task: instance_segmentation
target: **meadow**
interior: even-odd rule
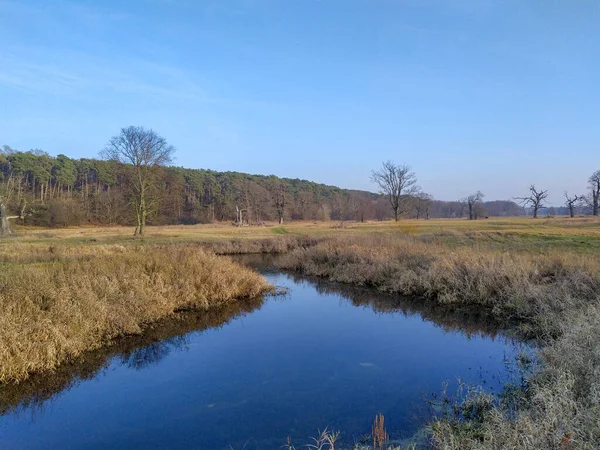
[[[0,382],[21,381],[36,372],[52,370],[88,350],[112,343],[119,336],[141,333],[146,325],[183,309],[207,310],[214,306],[273,291],[261,276],[218,255],[253,253],[282,254],[277,263],[282,269],[395,294],[409,295],[448,307],[471,308],[488,312],[505,331],[540,343],[540,367],[523,386],[512,392],[511,402],[503,402],[478,392],[456,403],[453,415],[435,419],[431,424],[432,446],[441,449],[555,448],[559,450],[600,447],[600,222],[596,217],[559,218],[497,218],[482,220],[403,220],[397,222],[297,222],[251,227],[235,227],[230,224],[148,227],[146,236],[134,238],[130,227],[89,227],[50,229],[16,227],[16,235],[0,241]]]

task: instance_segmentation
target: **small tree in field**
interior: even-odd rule
[[[134,208],[136,219],[136,227],[134,235],[144,235],[147,217],[153,210],[158,200],[156,185],[159,177],[157,171],[163,166],[171,162],[175,151],[174,147],[168,144],[166,140],[153,131],[142,127],[131,126],[121,129],[121,133],[112,138],[101,154],[107,159],[129,165],[131,169],[131,179],[134,195]]]
[[[576,195],[572,197],[570,196],[569,195],[567,191],[565,191],[564,194],[566,200],[565,204],[569,210],[570,217],[573,218],[575,214],[575,208],[580,201],[583,200],[584,196],[580,196]]]
[[[416,175],[412,172],[411,167],[405,164],[401,165],[396,165],[391,160],[383,163],[381,169],[372,171],[371,180],[379,186],[381,194],[386,196],[392,208],[395,221],[398,221],[400,215],[406,212],[410,206],[411,201],[411,197],[418,189]]]
[[[461,200],[462,204],[467,206],[468,212],[469,220],[474,220],[479,217],[478,213],[479,209],[478,206],[483,201],[484,195],[481,191],[477,191],[476,193],[472,194],[465,198]],[[462,218],[462,212],[461,215]]]
[[[528,205],[533,208],[533,217],[536,218],[538,217],[538,213],[541,208],[545,206],[544,201],[548,195],[548,190],[538,190],[533,184],[529,186],[530,195],[523,197],[517,197],[516,199],[521,201],[524,206]]]

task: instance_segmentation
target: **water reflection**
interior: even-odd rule
[[[157,364],[173,351],[185,350],[191,333],[224,326],[232,320],[249,313],[261,307],[265,299],[257,298],[255,299],[245,299],[237,303],[227,304],[206,311],[188,312],[180,312],[176,316],[157,323],[147,329],[144,334],[125,337],[116,341],[112,346],[95,351],[85,353],[76,361],[61,366],[54,372],[38,374],[19,384],[0,385],[0,414],[27,409],[39,410],[48,401],[61,392],[75,387],[83,381],[90,380],[100,375],[112,364],[117,363],[136,370],[141,370]]]

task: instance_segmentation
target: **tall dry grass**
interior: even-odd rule
[[[140,333],[145,325],[183,309],[205,310],[244,297],[255,297],[270,291],[271,287],[262,276],[229,260],[201,250],[181,246],[124,248],[117,245],[81,253],[65,248],[30,249],[29,261],[24,261],[22,253],[7,255],[0,264],[0,383],[25,380],[32,373],[52,369],[86,351],[105,345],[118,336]]]
[[[542,449],[565,450],[594,450],[600,448],[600,307],[594,305],[583,311],[574,320],[566,322],[562,335],[541,351],[542,368],[529,381],[526,387],[515,391],[517,398],[509,407],[489,394],[480,393],[468,397],[456,406],[456,412],[479,410],[479,414],[469,420],[462,420],[458,417],[440,419],[433,423],[433,447],[440,450],[503,450],[514,449],[535,450]]]
[[[596,256],[584,256],[571,253],[555,253],[544,255],[490,251],[479,251],[469,248],[450,248],[442,244],[426,243],[410,237],[395,235],[366,235],[334,238],[310,247],[297,249],[282,257],[278,262],[279,267],[309,275],[324,277],[334,281],[372,287],[384,292],[425,297],[444,305],[467,305],[485,308],[501,321],[518,323],[522,332],[542,338],[555,336],[560,330],[565,317],[600,299],[600,259]]]

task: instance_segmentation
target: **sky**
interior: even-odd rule
[[[524,196],[530,183],[550,191],[550,204],[561,205],[564,191],[584,192],[587,178],[600,164],[600,0],[194,0],[0,0],[0,143],[22,150],[35,148],[76,158],[94,157],[123,126],[138,125],[154,129],[176,147],[176,166],[266,174],[305,179],[348,188],[376,191],[369,174],[387,159],[413,167],[420,186],[440,200],[454,200],[481,189],[488,200]]]

